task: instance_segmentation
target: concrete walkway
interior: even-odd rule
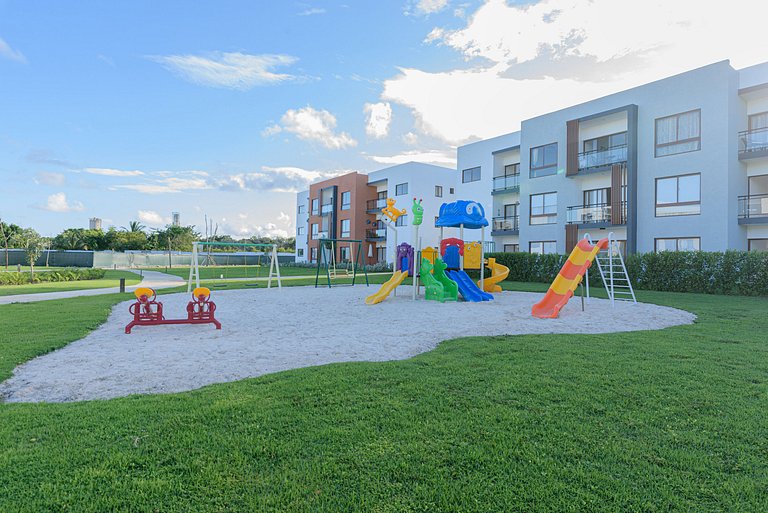
[[[0,304],[21,303],[26,303],[58,299],[86,296],[91,296],[116,293],[120,292],[119,287],[104,288],[28,294],[24,294],[4,296],[0,296]],[[177,276],[155,271],[143,271],[143,280],[136,285],[126,286],[126,291],[134,291],[138,286],[149,287],[156,289],[171,288],[181,286],[186,284],[186,280]],[[139,272],[131,270],[133,272]]]

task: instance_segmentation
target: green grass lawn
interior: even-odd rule
[[[128,271],[107,270],[104,278],[93,280],[83,280],[63,282],[46,282],[22,285],[6,285],[0,286],[0,296],[6,296],[10,295],[68,291],[115,287],[119,286],[119,278],[126,278],[126,285],[133,285],[139,282],[141,278],[138,274]]]
[[[699,315],[696,324],[657,331],[601,335],[543,335],[456,338],[428,353],[400,362],[334,364],[279,373],[177,394],[66,404],[0,404],[0,511],[329,511],[423,512],[446,511],[547,511],[551,512],[620,511],[718,511],[763,512],[768,510],[768,364],[766,298],[729,297],[640,291],[639,300],[687,309]],[[0,307],[0,333],[14,335],[0,338],[0,379],[8,377],[14,365],[79,338],[105,320],[111,305],[128,296],[110,295]],[[504,284],[517,289],[543,291],[546,284]]]

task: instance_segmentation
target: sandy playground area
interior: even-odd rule
[[[128,301],[115,306],[106,323],[83,339],[19,366],[10,379],[0,385],[0,398],[9,402],[63,402],[112,398],[130,395],[187,391],[215,383],[228,382],[285,370],[337,362],[402,360],[430,350],[445,340],[465,336],[550,333],[599,333],[657,329],[694,322],[693,313],[655,305],[618,303],[613,311],[607,300],[592,299],[581,312],[580,298],[575,298],[562,310],[560,318],[543,320],[532,317],[529,310],[544,294],[515,292],[496,294],[496,301],[480,303],[444,303],[411,299],[411,286],[398,287],[398,295],[372,307],[364,304],[364,297],[378,290],[379,285],[332,288],[296,287],[213,291],[223,329],[218,332],[212,325],[135,327],[130,335],[124,334],[124,326],[129,322]],[[167,317],[183,317],[188,297],[186,293],[161,296]]]

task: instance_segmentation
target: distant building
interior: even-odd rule
[[[173,212],[172,215],[172,225],[175,226],[181,226],[180,219],[180,213],[176,212]]]
[[[101,230],[102,228],[102,219],[97,217],[94,217],[89,219],[89,229],[94,230]]]

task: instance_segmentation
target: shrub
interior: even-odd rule
[[[30,272],[0,272],[0,286],[5,285],[22,285],[31,283],[52,282],[63,282],[85,280],[92,280],[104,278],[106,271],[103,269],[79,268],[69,268],[63,270],[36,272],[30,281]]]
[[[666,252],[629,255],[626,260],[627,271],[635,289],[663,291],[739,295],[768,295],[768,252],[747,252],[743,251],[699,252]],[[485,257],[495,257],[497,262],[510,268],[508,280],[550,283],[555,277],[567,258],[563,255],[535,255],[527,253],[490,253]],[[597,266],[590,267],[590,283],[602,284]]]

